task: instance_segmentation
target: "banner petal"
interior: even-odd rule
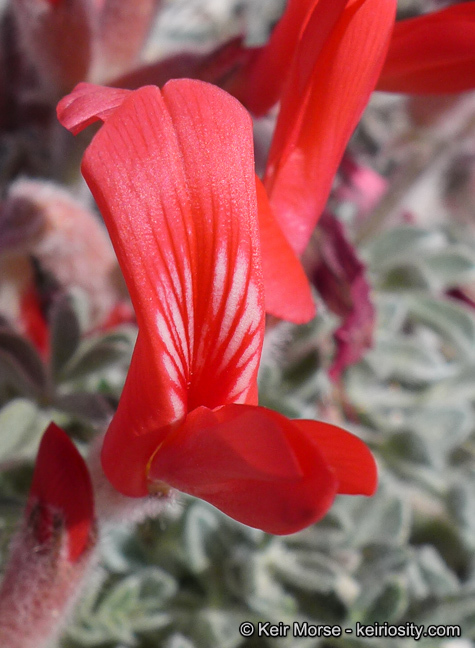
[[[135,309],[140,332],[140,347],[134,354],[133,371],[124,388],[121,406],[108,433],[105,449],[121,463],[113,468],[119,476],[129,463],[119,431],[122,425],[130,439],[149,433],[155,435],[159,429],[181,419],[186,413],[202,405],[211,409],[230,403],[255,402],[257,372],[264,330],[264,315],[251,120],[244,108],[230,94],[200,81],[180,80],[169,82],[162,91],[152,85],[127,94],[116,109],[109,112],[111,94],[105,93],[106,120],[84,155],[82,170],[106,223]],[[133,476],[129,486],[113,482],[114,486],[129,496],[145,494]],[[98,100],[96,116],[104,117],[103,109]],[[81,119],[90,119],[93,115],[83,110]],[[105,470],[112,464],[104,457]],[[118,447],[111,451],[116,436]],[[89,106],[93,105],[89,92]]]

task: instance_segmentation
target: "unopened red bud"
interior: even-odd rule
[[[51,423],[44,435],[40,447],[25,515],[20,528],[13,540],[3,582],[0,591],[0,645],[4,648],[41,648],[49,643],[59,632],[67,615],[81,590],[81,586],[93,559],[93,549],[96,537],[95,530],[92,485],[86,465],[71,441],[61,429]]]

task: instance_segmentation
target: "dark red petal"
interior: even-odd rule
[[[265,295],[265,310],[275,316],[298,324],[308,322],[315,314],[315,306],[309,283],[302,266],[298,258],[285,238],[273,214],[263,185],[257,177],[257,193],[259,212],[259,226],[261,238],[262,267]]]
[[[276,534],[286,534],[295,532],[318,520],[327,512],[333,501],[337,487],[335,476],[312,437],[284,416],[264,408],[242,405],[228,405],[213,412],[203,407],[190,413],[185,422],[166,438],[150,462],[149,477],[152,491],[162,481],[184,492],[202,498],[242,523]]]
[[[281,107],[268,161],[264,182],[275,216],[287,239],[297,254],[302,254],[326,202],[337,168],[349,139],[376,84],[386,53],[395,14],[396,0],[350,0],[331,30],[317,57],[313,53],[313,41],[319,33],[321,19],[329,20],[330,16],[324,3],[318,4],[307,24],[296,51],[288,82],[282,96]]]
[[[76,448],[65,432],[52,422],[44,434],[39,449],[29,496],[27,511],[31,511],[33,507],[39,506],[42,515],[47,516],[57,514],[64,522],[68,535],[70,560],[75,563],[89,544],[94,521],[94,507],[92,486],[87,466]]]
[[[100,86],[88,83],[79,83],[70,94],[66,96],[58,103],[57,110],[57,116],[62,125],[75,135],[91,124],[99,120],[105,122],[123,102],[131,92],[128,90]]]
[[[361,439],[339,427],[330,424],[309,420],[296,420],[292,422],[314,440],[324,458],[333,469],[339,484],[337,493],[353,495],[373,495],[377,487],[377,468],[374,458],[369,449]]]
[[[333,381],[339,379],[343,370],[361,359],[367,349],[372,346],[376,314],[371,298],[371,291],[366,272],[366,268],[359,258],[356,250],[347,237],[341,223],[330,212],[325,212],[320,220],[315,237],[317,249],[315,256],[316,260],[314,267],[309,273],[315,286],[330,310],[343,319],[341,326],[336,330],[334,337],[337,344],[337,353],[329,372]]]
[[[264,328],[264,316],[251,121],[243,107],[229,95],[215,87],[198,81],[181,80],[168,83],[162,91],[152,86],[131,92],[98,132],[83,158],[83,173],[102,212],[131,295],[139,325],[141,344],[134,354],[133,368],[124,388],[120,406],[104,445],[103,466],[117,489],[129,495],[142,495],[135,470],[145,472],[145,464],[130,466],[124,449],[126,437],[142,446],[144,434],[158,435],[160,428],[184,417],[187,412],[201,405],[213,408],[232,402],[256,402],[255,386]]]
[[[197,79],[226,87],[226,81],[235,69],[243,65],[252,55],[253,50],[242,46],[243,37],[239,36],[230,40],[219,46],[210,53],[183,52],[133,70],[127,74],[113,80],[112,85],[122,88],[136,89],[142,86],[153,84],[161,87],[171,79],[187,78]]]
[[[396,23],[388,53],[377,88],[381,90],[422,94],[456,93],[475,88],[475,2],[466,2],[448,7],[437,12],[423,15]]]

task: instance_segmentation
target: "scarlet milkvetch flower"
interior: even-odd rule
[[[263,115],[280,99],[280,108],[262,183],[269,199],[267,211],[274,230],[262,234],[264,267],[279,268],[282,252],[276,240],[285,240],[296,257],[300,256],[306,247],[326,203],[338,167],[349,139],[357,124],[375,86],[386,55],[396,10],[396,0],[290,0],[267,45],[255,51],[248,62],[225,86],[256,115]],[[284,318],[299,322],[307,321],[312,314],[302,281],[298,287],[294,285],[294,299],[299,298],[299,305],[293,304],[285,312],[275,313]],[[277,280],[265,290],[268,302],[278,300],[279,284]]]
[[[102,451],[102,466],[113,486],[125,495],[139,497],[151,492],[165,493],[172,487],[208,501],[241,522],[278,534],[295,532],[323,516],[337,493],[374,493],[377,472],[371,453],[358,438],[335,426],[313,421],[292,421],[277,413],[257,406],[257,374],[265,325],[258,224],[260,193],[256,194],[251,121],[246,111],[234,98],[216,87],[196,80],[170,81],[162,90],[149,86],[133,92],[82,84],[58,104],[59,120],[74,133],[100,118],[104,123],[83,156],[82,171],[104,217],[136,311],[139,334],[119,406],[107,432]]]
[[[263,180],[274,215],[288,242],[298,255],[303,252],[326,203],[335,174],[349,139],[376,85],[386,54],[395,18],[396,0],[290,0],[267,45],[259,50],[227,87],[256,115],[264,114],[279,99],[280,107]]]
[[[466,2],[448,7],[439,11],[396,22],[387,57],[376,89],[396,92],[420,94],[437,94],[461,92],[475,88],[475,2]]]
[[[13,540],[0,592],[0,645],[4,648],[43,648],[61,631],[60,622],[75,600],[92,559],[96,536],[95,531],[93,493],[90,477],[84,461],[65,432],[52,423],[45,432],[40,445],[23,522]]]
[[[263,203],[268,192],[269,204],[261,213],[266,213],[265,226],[261,222],[263,268],[266,287],[266,310],[279,317],[300,323],[310,320],[315,311],[309,288],[297,258],[306,247],[325,205],[343,152],[376,84],[386,53],[395,16],[396,0],[290,0],[266,47],[246,51],[234,40],[210,56],[176,57],[122,81],[134,85],[139,80],[156,78],[161,83],[167,74],[184,75],[188,64],[194,76],[220,84],[257,116],[263,115],[280,99],[280,109],[263,180],[265,190],[259,187]],[[293,269],[282,273],[282,267]]]
[[[376,85],[387,51],[395,17],[396,0],[289,0],[286,11],[272,34],[268,44],[257,51],[227,87],[256,115],[264,114],[279,99],[280,107],[262,182],[269,198],[269,208],[282,234],[298,257],[305,250],[326,203],[339,165],[350,137]],[[336,296],[329,298],[329,293],[337,287],[340,301],[346,303],[346,308],[338,312],[347,318],[336,334],[339,351],[330,372],[335,379],[351,361],[357,361],[370,344],[374,322],[374,310],[368,297],[369,287],[365,279],[363,266],[335,223],[330,228],[322,227],[319,236],[320,249],[327,253],[313,277],[317,286],[331,308]],[[264,256],[273,268],[279,264],[279,253],[272,255],[272,251]],[[263,245],[268,245],[267,238],[263,237]]]

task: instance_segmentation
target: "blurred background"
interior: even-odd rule
[[[273,537],[234,522],[204,502],[181,496],[164,512],[139,524],[126,520],[105,530],[101,537],[101,561],[64,631],[61,648],[208,648],[301,647],[407,648],[414,639],[243,638],[238,631],[241,621],[354,625],[373,622],[461,625],[463,638],[422,639],[418,645],[439,648],[472,648],[475,640],[475,93],[419,98],[375,92],[342,162],[326,212],[303,259],[315,291],[318,316],[305,327],[269,319],[260,377],[260,403],[295,418],[319,418],[342,425],[362,437],[374,451],[380,471],[380,487],[373,499],[340,497],[323,521],[294,536]],[[55,120],[55,102],[81,79],[110,83],[122,78],[125,86],[162,81],[160,62],[176,55],[184,74],[195,58],[244,33],[247,45],[263,45],[285,6],[284,0],[167,0],[149,3],[141,21],[109,39],[89,30],[83,0],[73,1],[75,38],[64,39],[64,15],[35,42],[28,23],[31,7],[49,2],[0,2],[0,540],[0,561],[5,561],[9,540],[23,510],[40,437],[51,419],[66,429],[83,453],[105,427],[118,402],[136,335],[134,317],[106,232],[78,169],[90,132],[73,139]],[[255,121],[257,167],[263,166],[276,115]],[[457,3],[432,0],[399,0],[400,19]]]

